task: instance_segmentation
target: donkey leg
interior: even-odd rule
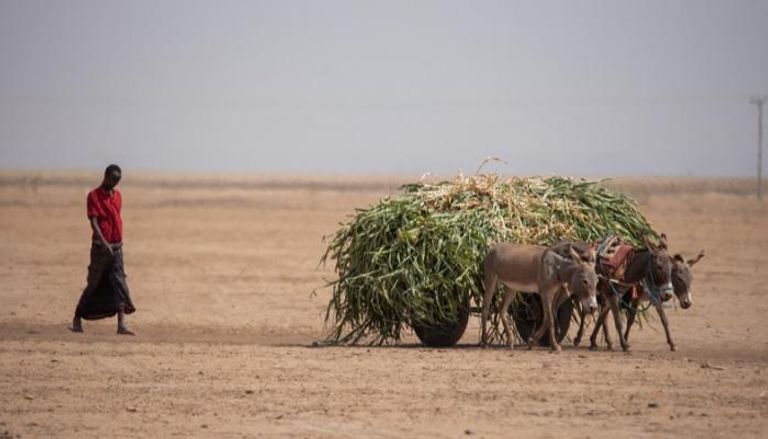
[[[552,351],[557,352],[561,352],[561,347],[557,341],[556,333],[555,332],[554,315],[553,302],[550,300],[543,300],[545,308],[549,310],[548,314],[545,310],[545,319],[547,320],[550,340],[550,344]]]
[[[543,312],[542,324],[540,326],[531,336],[528,341],[528,350],[533,349],[537,345],[539,340],[544,334],[544,333],[549,327],[547,320],[548,316],[547,309],[547,305],[542,294],[541,296],[542,300]]]
[[[606,350],[611,351],[613,351],[613,344],[608,327],[605,323],[604,321],[602,327],[602,328],[604,339],[606,343]]]
[[[671,351],[676,351],[676,347],[672,339],[666,314],[663,308],[661,302],[655,306],[663,325],[666,335],[667,341],[670,347]]]
[[[622,323],[619,305],[620,298],[616,295],[612,295],[609,299],[610,307],[614,317],[614,321],[617,332],[621,346],[623,351],[628,351],[630,347],[625,338],[624,337],[623,323]]]
[[[566,301],[571,300],[571,295],[567,289],[561,286],[556,293],[556,300],[552,308],[551,319],[553,328],[560,308]],[[582,311],[581,316],[581,324],[583,328],[584,313]],[[552,330],[552,337],[556,336],[554,330]],[[574,345],[578,347],[578,342],[574,340]]]
[[[629,314],[627,320],[627,325],[624,336],[625,339],[628,343],[628,339],[631,327],[633,326],[637,314],[637,310],[639,305],[636,301],[632,301],[629,307]]]
[[[527,344],[529,350],[533,349],[537,344],[540,339],[548,328],[545,321],[542,321],[542,325],[534,332],[529,339]]]
[[[598,348],[597,341],[597,337],[602,326],[603,326],[609,310],[607,306],[603,305],[600,309],[598,317],[596,320],[594,329],[590,337],[590,345],[589,349],[594,350]]]
[[[583,333],[585,324],[586,312],[583,310],[581,310],[580,315],[580,322],[578,331],[576,336],[573,341],[574,345],[575,346],[579,346]]]
[[[555,300],[553,309],[555,313],[566,301],[570,299],[570,295],[566,289],[561,286],[557,291],[555,296]]]
[[[497,281],[498,279],[496,275],[490,268],[486,267],[485,269],[484,286],[485,291],[484,292],[481,317],[481,335],[480,346],[487,346],[487,333],[486,331],[487,321],[489,317],[492,301],[497,288]]]
[[[594,329],[597,333],[601,328],[604,340],[606,344],[606,351],[614,351],[613,343],[608,326],[606,323],[606,319],[608,318],[607,313],[609,311],[606,311],[605,315],[604,315],[600,325]],[[605,293],[601,294],[603,304],[600,308],[604,310],[609,310],[609,306],[608,299]]]
[[[509,321],[508,309],[515,295],[513,291],[507,291],[504,296],[504,298],[500,310],[502,322],[504,327],[507,339],[508,344],[510,348],[514,348],[514,343],[515,339],[511,330],[511,325]]]

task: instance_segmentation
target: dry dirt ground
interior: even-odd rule
[[[86,334],[72,334],[66,328],[85,281],[90,235],[85,216],[85,194],[99,176],[0,173],[0,437],[104,437],[118,434],[134,437],[612,437],[767,437],[768,413],[768,201],[761,204],[745,194],[745,182],[717,180],[631,180],[617,185],[638,194],[643,210],[658,229],[668,233],[673,250],[692,255],[704,247],[708,254],[695,268],[693,308],[670,310],[671,325],[679,350],[670,353],[658,325],[633,332],[631,353],[597,351],[570,347],[557,356],[545,350],[529,351],[475,347],[479,333],[475,316],[460,346],[450,349],[423,349],[412,336],[395,347],[311,347],[323,334],[323,313],[330,293],[311,294],[332,271],[317,265],[324,248],[320,239],[357,207],[363,207],[396,190],[395,180],[181,177],[166,179],[127,176],[123,185],[126,271],[138,311],[128,321],[139,334],[132,339],[114,334],[115,319],[85,323]]]

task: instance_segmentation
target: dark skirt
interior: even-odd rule
[[[122,244],[113,244],[114,257],[109,252],[103,245],[93,243],[91,249],[87,285],[81,296],[75,312],[75,316],[81,318],[89,320],[95,320],[114,316],[121,309],[127,314],[133,313],[135,308],[131,300],[123,265]]]

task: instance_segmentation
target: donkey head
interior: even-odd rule
[[[706,255],[702,249],[696,257],[686,261],[681,254],[676,254],[673,259],[672,280],[675,294],[683,310],[688,308],[693,304],[691,286],[693,280],[690,268]]]
[[[591,313],[597,310],[598,306],[596,295],[598,277],[595,271],[595,265],[596,255],[594,249],[590,249],[580,253],[571,247],[570,252],[571,261],[577,265],[577,269],[574,270],[568,281],[568,287],[570,292],[578,297],[581,302],[582,309]]]
[[[645,242],[649,252],[649,263],[646,269],[648,274],[650,275],[648,280],[652,283],[651,287],[659,289],[661,298],[663,301],[671,299],[673,290],[672,279],[672,263],[667,250],[667,237],[663,233],[658,243],[655,243],[646,237]]]

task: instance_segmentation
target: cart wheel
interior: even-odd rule
[[[414,331],[419,339],[425,346],[434,347],[449,347],[455,345],[461,338],[467,326],[470,312],[468,304],[462,307],[459,311],[458,321],[449,321],[431,325],[412,324]]]
[[[525,343],[531,337],[537,328],[542,324],[543,316],[543,307],[541,302],[541,298],[538,294],[524,293],[519,295],[511,305],[509,313],[514,321],[517,332]],[[560,306],[557,312],[555,326],[556,338],[560,343],[567,333],[570,325],[574,304],[573,300],[568,300]],[[549,336],[546,334],[539,339],[539,346],[549,346]]]

